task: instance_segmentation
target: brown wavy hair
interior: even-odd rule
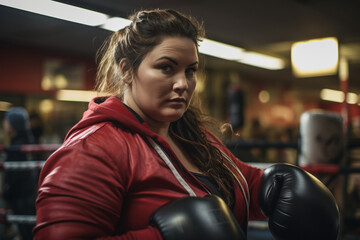
[[[162,10],[156,9],[154,10],[144,10],[136,12],[129,17],[132,21],[130,25],[112,34],[98,51],[98,68],[96,80],[96,89],[104,93],[122,98],[129,82],[135,74],[140,64],[144,58],[154,47],[158,45],[164,36],[179,36],[188,38],[194,41],[197,47],[202,38],[206,35],[201,23],[194,18],[185,15],[174,10],[168,9]],[[233,176],[224,166],[225,162],[224,158],[218,148],[214,147],[212,143],[207,139],[204,130],[210,122],[208,117],[204,116],[192,100],[191,105],[180,119],[170,124],[169,133],[176,138],[192,160],[196,166],[218,186],[219,190],[225,197],[225,201],[229,204],[233,201],[232,197],[233,185]],[[121,59],[126,59],[127,63],[121,73],[119,66]]]

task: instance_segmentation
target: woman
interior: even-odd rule
[[[258,184],[263,171],[252,167],[236,159],[217,137],[207,130],[201,114],[191,103],[196,84],[196,71],[199,65],[198,43],[203,34],[201,26],[197,21],[172,10],[137,11],[133,16],[131,25],[113,34],[102,50],[102,57],[98,67],[97,88],[102,93],[108,93],[111,97],[99,97],[92,100],[81,121],[70,130],[62,146],[47,160],[40,177],[37,203],[37,224],[34,230],[34,239],[87,239],[100,237],[113,236],[105,239],[162,239],[159,230],[148,223],[152,213],[165,204],[185,196],[193,196],[202,197],[209,194],[215,194],[223,198],[232,211],[240,226],[246,231],[248,218],[264,218],[257,203]]]

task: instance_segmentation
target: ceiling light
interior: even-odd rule
[[[25,0],[0,0],[0,4],[6,6],[43,15],[91,26],[97,26],[107,30],[114,31],[121,29],[130,24],[130,20],[118,17],[109,18],[109,16],[105,14],[58,2],[49,0],[39,0],[35,1]],[[199,51],[200,53],[228,60],[236,61],[241,63],[272,70],[284,69],[285,65],[282,59],[277,58],[253,52],[247,52],[243,49],[238,47],[208,39],[204,39],[199,45]]]
[[[275,70],[282,69],[286,66],[282,59],[262,54],[253,52],[248,52],[244,49],[238,47],[208,39],[204,39],[199,45],[199,52],[204,54],[223,59],[235,61],[245,64],[267,69],[271,70]]]
[[[56,99],[60,101],[64,101],[83,102],[88,102],[93,98],[99,95],[98,94],[96,91],[77,90],[59,90],[56,95]]]
[[[357,104],[358,100],[358,95],[355,93],[348,93],[347,96],[347,103],[350,104]]]
[[[245,52],[242,59],[238,60],[238,62],[254,66],[271,70],[277,70],[282,69],[286,66],[283,60],[279,58],[274,57],[258,53],[252,52]]]
[[[341,103],[344,102],[345,98],[344,92],[338,90],[326,89],[322,89],[320,93],[320,98],[323,100]],[[349,104],[357,104],[359,100],[359,96],[355,93],[349,92],[346,96],[346,102]]]
[[[6,6],[47,16],[69,21],[87,25],[92,26],[98,26],[104,24],[109,17],[105,14],[81,8],[54,1],[46,0],[38,0],[34,1],[24,0],[0,0],[0,4]]]
[[[244,49],[226,44],[215,41],[209,39],[205,39],[199,43],[199,51],[200,53],[220,58],[228,60],[237,60],[242,58],[243,56]]]
[[[101,28],[111,31],[118,31],[118,30],[123,28],[131,24],[131,20],[123,18],[117,17],[113,17],[108,19],[105,21],[107,22],[102,25],[101,24]]]
[[[331,101],[340,103],[344,101],[344,93],[342,91],[327,89],[322,89],[320,93],[320,96],[322,100]]]
[[[298,42],[293,44],[291,50],[291,56],[293,72],[296,77],[312,77],[317,76],[332,75],[337,73],[338,65],[338,42],[336,38],[330,37],[331,38],[317,39],[306,41]]]

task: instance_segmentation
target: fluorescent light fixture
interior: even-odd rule
[[[237,60],[242,58],[243,56],[244,49],[230,45],[208,39],[205,39],[199,43],[199,52],[208,55],[228,60]]]
[[[208,39],[204,39],[199,45],[199,51],[200,53],[223,59],[235,61],[245,64],[267,69],[272,70],[277,70],[282,69],[286,66],[282,59],[262,54],[253,52],[248,52],[244,49],[238,47]]]
[[[96,91],[77,90],[59,90],[56,95],[56,99],[60,101],[64,101],[83,102],[88,102],[93,98],[99,95],[98,94]]]
[[[329,89],[322,89],[320,93],[320,96],[322,100],[330,101],[335,102],[341,103],[344,102],[345,98],[345,94],[342,91]],[[359,97],[356,93],[354,93],[349,92],[346,96],[346,102],[349,104],[357,104],[360,98]]]
[[[58,2],[47,0],[38,0],[34,1],[26,0],[0,0],[0,4],[6,6],[47,16],[69,21],[87,25],[90,26],[98,26],[104,24],[108,18],[108,15],[101,13]]]
[[[283,60],[279,58],[274,57],[258,53],[252,52],[245,52],[242,59],[238,60],[238,62],[262,68],[265,68],[271,70],[277,70],[282,69],[286,66]]]
[[[97,26],[110,31],[116,31],[130,24],[130,20],[118,17],[113,17],[111,18],[105,14],[74,6],[50,0],[38,0],[34,1],[28,0],[0,0],[0,4],[6,6],[47,16],[57,18],[90,26]],[[245,64],[267,69],[274,70],[283,69],[285,65],[282,59],[277,58],[253,52],[247,52],[243,49],[238,47],[208,39],[204,39],[199,45],[199,51],[200,53],[228,60],[235,61]]]
[[[298,42],[293,44],[291,50],[291,56],[293,72],[296,77],[311,77],[328,75],[332,75],[337,74],[339,57],[338,42],[336,38],[332,37],[329,38],[317,39],[306,41]]]
[[[130,25],[131,21],[131,20],[123,18],[117,17],[113,17],[108,19],[107,19],[105,23],[102,26],[101,24],[101,28],[111,31],[115,31],[114,32],[127,26]]]
[[[335,102],[336,102],[340,103],[344,101],[344,93],[342,91],[327,89],[322,89],[320,93],[320,96],[322,100],[330,101]]]
[[[358,95],[355,93],[348,93],[347,96],[347,103],[352,104],[357,104],[358,102]]]

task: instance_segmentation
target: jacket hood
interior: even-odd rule
[[[151,137],[156,137],[157,135],[153,132],[151,130],[147,124],[136,116],[133,112],[123,104],[121,100],[113,96],[111,97],[97,97],[93,99],[89,102],[88,110],[84,112],[82,119],[74,126],[71,128],[66,137],[65,140],[69,138],[73,134],[79,130],[86,128],[92,125],[104,122],[113,122],[123,126],[129,129],[134,132],[143,134],[143,135]]]

